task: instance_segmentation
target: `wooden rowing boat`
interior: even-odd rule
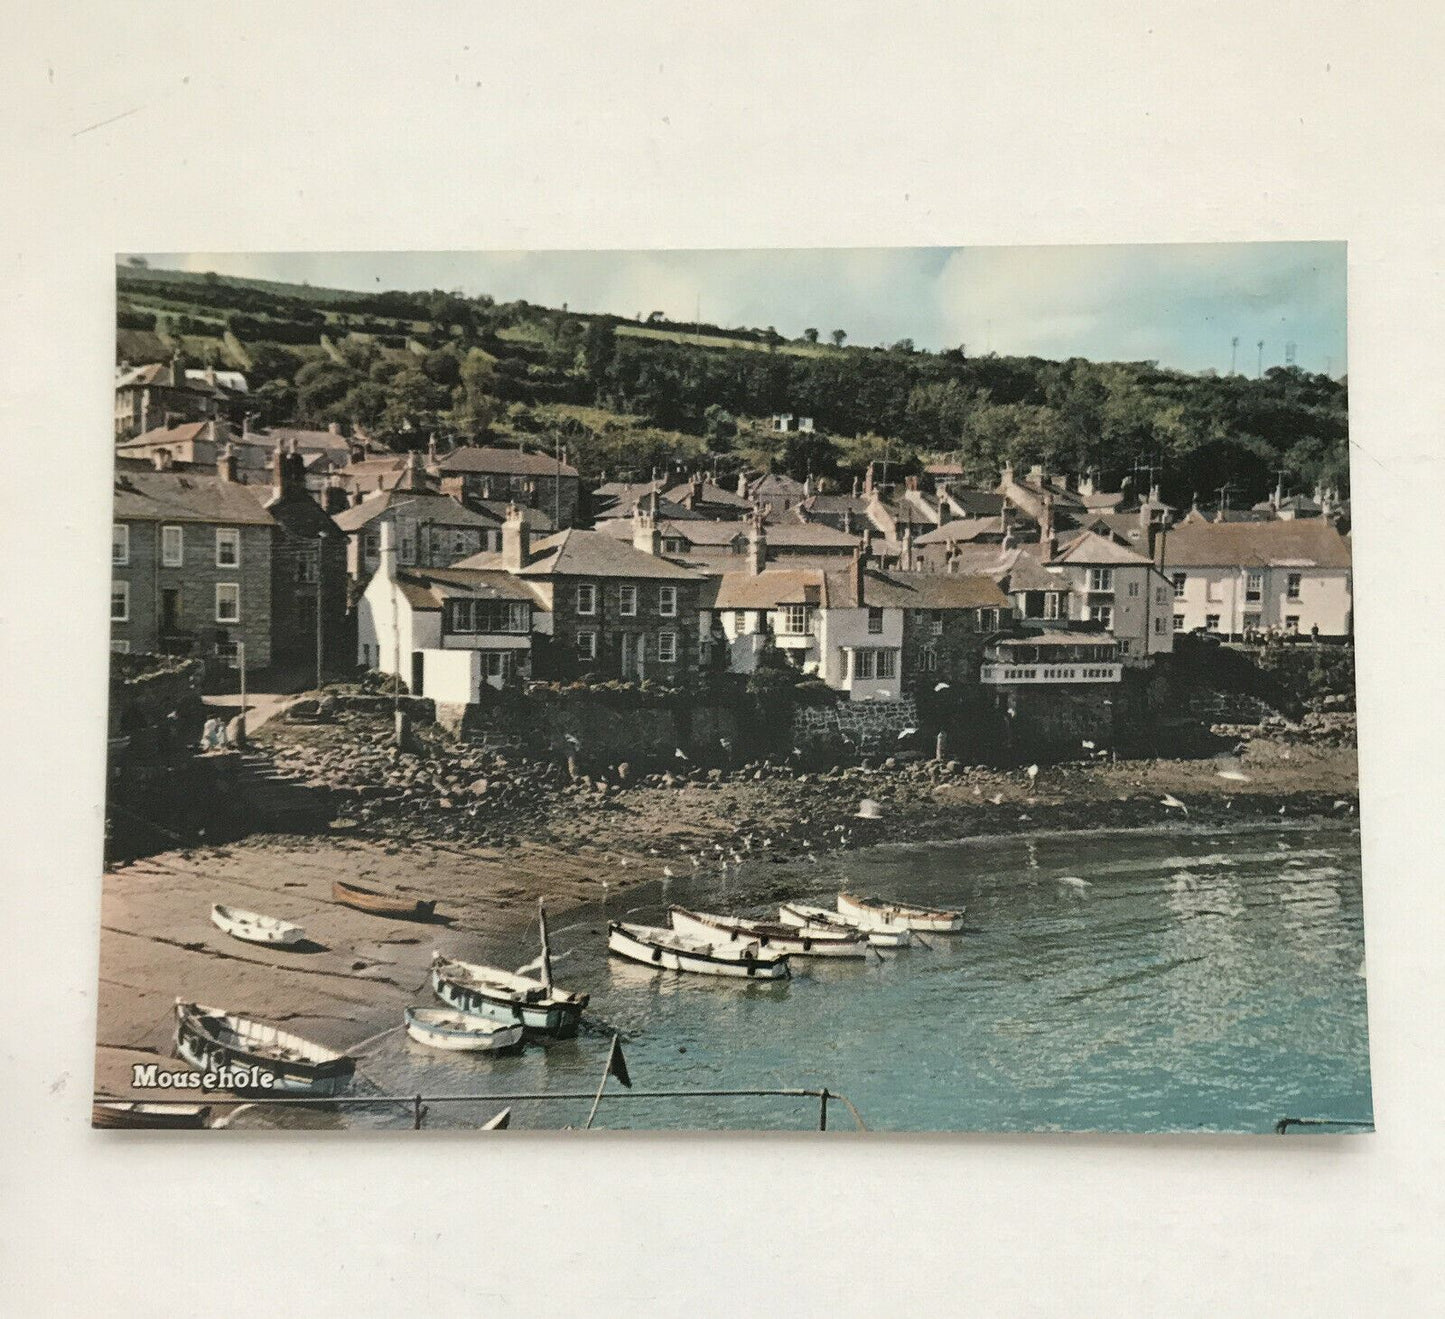
[[[435,916],[436,899],[413,899],[372,889],[337,879],[333,881],[333,898],[339,903],[367,913],[405,919],[430,920]]]
[[[233,1082],[223,1088],[264,1095],[293,1094],[321,1097],[338,1095],[350,1085],[355,1069],[355,1059],[265,1023],[214,1008],[178,999],[175,1006],[176,1019],[175,1046],[178,1055],[202,1071],[231,1074]],[[273,1081],[268,1085],[258,1079],[259,1072],[269,1074]],[[249,1074],[244,1081],[237,1079],[243,1073]]]
[[[511,1109],[509,1107],[502,1110],[481,1126],[480,1130],[501,1130],[509,1128],[511,1117]]]
[[[870,946],[896,948],[909,946],[912,942],[912,933],[908,928],[882,929],[864,927],[861,922],[827,908],[800,903],[785,903],[779,907],[779,918],[782,923],[795,927],[824,931],[831,929],[851,929],[864,936]]]
[[[92,1127],[107,1129],[201,1129],[209,1126],[211,1110],[209,1106],[196,1104],[170,1104],[105,1100],[95,1100],[92,1107]]]
[[[243,941],[266,945],[293,946],[305,940],[304,927],[272,917],[215,903],[210,910],[212,923],[233,937]]]
[[[501,1053],[521,1049],[525,1030],[521,1023],[504,1023],[473,1014],[444,1009],[407,1007],[404,1013],[405,1026],[409,1036],[419,1043],[441,1050],[468,1052]]]
[[[790,977],[789,954],[762,949],[757,941],[735,942],[720,936],[709,941],[666,928],[611,922],[608,928],[608,951],[621,957],[659,969],[727,977],[775,980]]]
[[[795,927],[784,923],[726,917],[709,913],[695,912],[673,905],[668,912],[673,930],[707,941],[724,936],[731,942],[756,942],[760,947],[798,957],[823,958],[866,958],[868,943],[861,933],[841,926],[813,929]]]
[[[906,929],[915,931],[957,932],[963,928],[964,914],[962,909],[954,910],[890,903],[878,898],[839,894],[837,898],[837,910],[840,915],[856,919],[862,929]]]

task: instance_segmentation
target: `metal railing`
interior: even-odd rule
[[[550,1101],[602,1103],[639,1099],[770,1098],[818,1099],[818,1131],[828,1130],[829,1103],[843,1104],[860,1132],[869,1129],[849,1097],[825,1088],[808,1088],[687,1090],[608,1090],[600,1094],[592,1092],[525,1092],[443,1095],[348,1095],[329,1097],[279,1097],[259,1099],[237,1096],[218,1097],[194,1092],[184,1098],[146,1096],[138,1100],[96,1095],[98,1103],[142,1102],[148,1105],[192,1108],[199,1104],[214,1106],[271,1108],[344,1107],[370,1108],[394,1105],[410,1109],[413,1130],[420,1130],[431,1107],[446,1104],[503,1104],[528,1101]]]

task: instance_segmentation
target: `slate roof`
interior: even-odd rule
[[[646,578],[696,582],[697,575],[665,559],[645,553],[605,532],[572,528],[565,530],[532,545],[532,561],[517,574],[526,577],[570,576],[574,577]],[[491,551],[472,556],[461,561],[452,568],[501,569],[501,552]]]
[[[769,569],[756,575],[742,570],[721,575],[714,605],[718,609],[768,609],[787,604],[808,604],[816,606],[822,604],[825,574],[818,570],[791,570]]]
[[[920,546],[937,544],[967,543],[987,535],[1002,535],[1004,531],[1002,517],[977,517],[950,521],[914,538],[914,544]]]
[[[227,525],[276,525],[275,519],[265,510],[253,492],[255,488],[225,481],[217,476],[191,473],[125,470],[115,473],[113,517],[120,521],[194,522]]]
[[[1351,566],[1350,544],[1327,520],[1312,518],[1249,523],[1183,523],[1168,532],[1164,547],[1165,568],[1257,566],[1294,566],[1345,569]]]
[[[920,608],[934,610],[973,608],[993,608],[1009,610],[1011,603],[992,577],[975,573],[941,573],[886,571],[869,568],[864,572],[864,605],[868,607]],[[854,607],[850,572],[829,572],[827,576],[827,599],[837,607]]]
[[[577,477],[577,469],[549,455],[523,450],[481,446],[462,446],[439,458],[436,468],[444,474],[481,473],[490,474]]]
[[[461,571],[454,568],[432,570],[400,569],[396,577],[398,588],[414,609],[440,610],[448,598],[467,598],[513,600],[525,601],[537,608],[546,608],[533,591],[510,574],[500,571]]]
[[[1150,564],[1148,557],[1111,539],[1086,530],[1062,546],[1051,562],[1089,566],[1096,565],[1113,565]]]
[[[423,491],[404,491],[393,489],[377,493],[335,515],[334,520],[337,526],[348,533],[358,531],[386,512],[406,508],[409,518],[434,524],[455,527],[483,527],[495,529],[498,520],[476,513],[449,496]]]

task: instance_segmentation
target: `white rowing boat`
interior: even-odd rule
[[[906,929],[914,931],[957,932],[963,929],[964,913],[963,909],[951,910],[891,903],[878,898],[839,894],[837,898],[837,913],[858,920],[861,929]]]
[[[445,1009],[408,1007],[403,1014],[408,1035],[419,1043],[438,1049],[451,1051],[500,1053],[521,1047],[524,1035],[524,1025],[514,1022],[509,1024],[479,1016]]]
[[[355,1059],[268,1024],[214,1008],[177,999],[176,1006],[176,1054],[197,1068],[231,1078],[222,1087],[245,1093],[292,1094],[322,1097],[336,1096],[350,1085],[355,1069]],[[259,1074],[269,1073],[269,1085]]]
[[[211,922],[231,936],[250,943],[286,946],[293,946],[305,940],[305,929],[301,926],[260,914],[215,903],[211,909]]]
[[[763,950],[757,941],[735,942],[722,938],[711,940],[696,938],[672,929],[612,922],[608,926],[608,951],[619,956],[654,968],[718,976],[754,979],[782,979],[791,975],[788,954]]]
[[[838,926],[827,929],[801,929],[784,923],[728,917],[689,910],[674,905],[669,912],[672,928],[684,934],[708,941],[725,937],[732,943],[755,941],[762,948],[799,957],[838,958],[864,958],[867,953],[867,940],[861,933]]]
[[[912,942],[912,933],[908,928],[888,929],[866,928],[858,921],[827,908],[801,903],[785,903],[780,906],[779,913],[780,921],[791,926],[822,931],[841,929],[850,929],[863,935],[870,946],[896,948],[909,946]]]

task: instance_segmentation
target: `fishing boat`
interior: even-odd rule
[[[468,1052],[502,1053],[518,1049],[523,1045],[524,1029],[520,1023],[505,1023],[477,1015],[447,1009],[408,1007],[403,1014],[408,1035],[419,1043],[441,1050]]]
[[[304,941],[305,932],[302,926],[286,922],[276,918],[215,903],[211,909],[211,922],[233,937],[247,942],[270,945],[293,946]]]
[[[370,914],[381,915],[405,919],[430,920],[435,916],[436,899],[412,899],[339,880],[333,880],[333,899],[339,903]]]
[[[788,953],[762,949],[756,940],[736,943],[717,931],[712,939],[700,938],[669,928],[644,926],[613,921],[608,926],[608,950],[621,957],[656,968],[719,976],[758,979],[782,979],[791,975]]]
[[[507,1023],[521,1023],[527,1035],[553,1039],[573,1038],[577,1033],[581,1015],[589,1000],[588,994],[558,989],[553,982],[545,909],[539,902],[540,958],[514,972],[501,968],[472,964],[434,951],[430,978],[437,997],[459,1011]],[[534,969],[540,971],[540,979],[527,973]]]
[[[509,1107],[502,1110],[482,1125],[481,1130],[501,1130],[510,1128],[511,1111]]]
[[[879,929],[866,927],[859,921],[827,908],[801,903],[784,903],[779,908],[779,921],[790,926],[821,931],[844,929],[852,930],[864,936],[870,946],[896,948],[909,946],[912,942],[912,932],[906,928]]]
[[[175,1006],[176,1020],[175,1046],[179,1056],[202,1071],[228,1074],[221,1087],[241,1092],[273,1095],[284,1094],[324,1097],[338,1095],[349,1086],[355,1070],[355,1059],[267,1024],[214,1008],[178,999]],[[269,1085],[259,1078],[266,1073],[273,1079]]]
[[[92,1124],[94,1128],[117,1129],[201,1129],[209,1126],[211,1108],[205,1105],[134,1102],[112,1100],[95,1100],[92,1107]]]
[[[867,940],[860,932],[840,926],[823,929],[801,928],[782,923],[731,917],[691,911],[675,905],[669,911],[671,925],[674,930],[704,940],[716,940],[722,935],[733,943],[753,941],[763,948],[797,957],[840,958],[864,958],[867,953]]]
[[[863,929],[906,929],[914,931],[957,932],[963,928],[964,910],[951,910],[891,903],[878,898],[839,894],[837,898],[837,911],[840,915],[856,919]]]

